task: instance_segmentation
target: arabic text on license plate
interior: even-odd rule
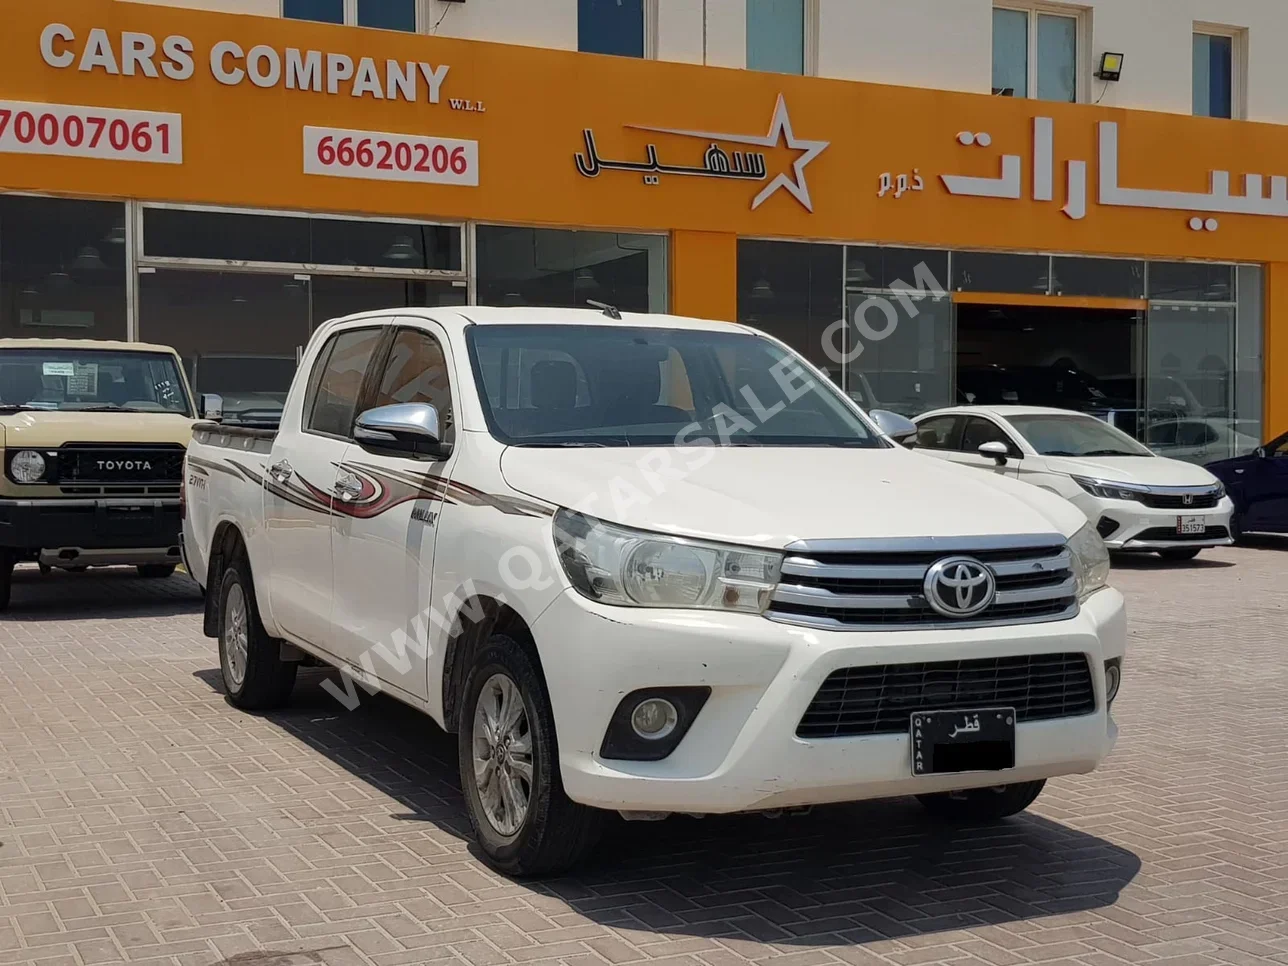
[[[1199,516],[1177,516],[1176,532],[1183,535],[1192,534],[1201,534],[1205,532],[1206,526],[1204,518]]]

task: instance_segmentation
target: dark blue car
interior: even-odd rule
[[[1208,464],[1206,468],[1224,483],[1235,505],[1235,513],[1231,522],[1231,531],[1236,540],[1244,533],[1257,532],[1288,533],[1288,432],[1249,454]]]

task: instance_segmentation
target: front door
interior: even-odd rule
[[[443,602],[435,599],[432,578],[437,523],[456,457],[434,460],[373,453],[354,443],[347,448],[340,467],[346,495],[336,501],[334,560],[336,595],[334,614],[335,638],[342,658],[376,675],[383,684],[423,701],[428,695],[427,667],[429,631],[437,620],[451,619]],[[418,320],[396,330],[380,366],[374,392],[363,404],[372,407],[402,403],[429,403],[438,409],[444,442],[455,444],[450,351],[443,333],[432,322]]]
[[[270,550],[270,602],[275,622],[290,637],[330,651],[334,589],[332,565],[333,507],[339,467],[349,442],[354,411],[364,376],[382,333],[380,326],[345,329],[333,335],[318,355],[308,385],[299,425],[282,424],[267,462],[265,482],[265,518]]]
[[[1247,459],[1243,482],[1246,510],[1241,524],[1244,530],[1266,529],[1275,532],[1288,532],[1288,433],[1264,446],[1265,457]]]

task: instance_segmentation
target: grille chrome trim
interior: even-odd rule
[[[964,628],[1049,622],[1068,619],[1078,612],[1072,554],[1062,537],[1044,534],[1032,536],[801,541],[790,546],[765,616],[777,622],[830,630],[880,630]],[[928,569],[938,560],[953,553],[972,556],[994,573],[998,591],[992,604],[983,613],[959,620],[943,616],[929,608],[923,585]],[[802,545],[830,549],[802,551]]]

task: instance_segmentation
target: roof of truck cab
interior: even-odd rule
[[[173,354],[175,350],[168,346],[139,342],[131,342],[111,340],[42,338],[0,338],[0,349],[21,349],[42,348],[66,350],[125,350]]]
[[[621,312],[621,320],[610,318],[601,310],[592,308],[578,309],[542,307],[454,306],[441,308],[401,307],[356,314],[331,321],[344,322],[367,318],[394,316],[404,318],[422,317],[446,325],[454,323],[487,325],[550,324],[566,324],[722,331],[752,332],[750,328],[726,321],[707,320],[669,314]]]

